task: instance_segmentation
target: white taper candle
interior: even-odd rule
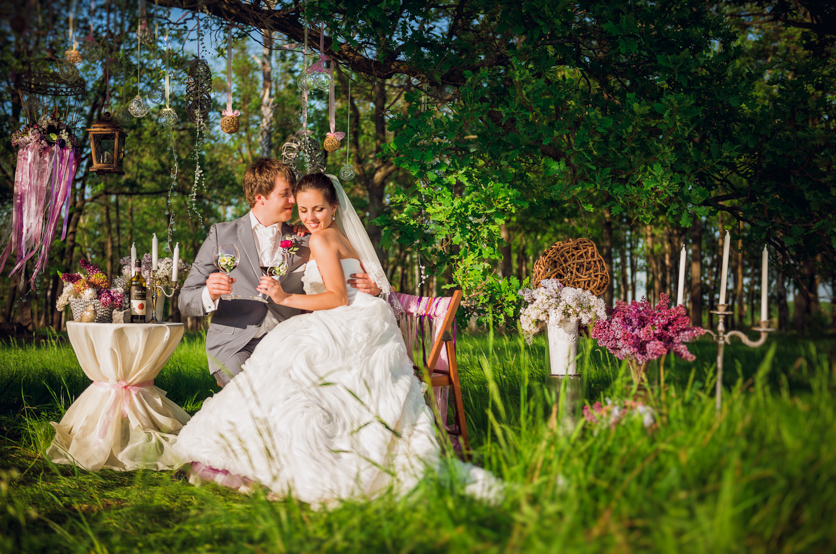
[[[152,270],[155,271],[158,269],[158,240],[154,232],[152,239]]]
[[[678,288],[677,305],[682,305],[684,302],[684,291],[685,275],[686,253],[685,245],[683,244],[680,255],[680,261],[678,283]]]
[[[135,244],[134,242],[131,247],[131,254],[130,267],[133,268],[134,262],[137,258],[137,254]]]
[[[768,312],[767,300],[768,294],[768,251],[765,245],[762,255],[762,279],[761,302],[761,321],[768,321],[769,317]]]
[[[721,277],[721,283],[719,304],[725,304],[726,302],[727,277],[730,242],[730,236],[728,231],[726,231],[724,239],[724,244]]]
[[[174,250],[173,254],[172,275],[172,282],[176,283],[178,279],[179,267],[179,259],[180,255],[179,248],[179,243],[177,243]]]

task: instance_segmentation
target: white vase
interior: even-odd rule
[[[164,317],[163,310],[166,297],[162,294],[158,294],[156,301],[156,317],[159,322],[163,321]],[[152,318],[151,300],[152,302],[150,290],[147,297],[148,301],[146,307],[145,321],[150,322]]]
[[[548,329],[549,349],[551,372],[552,375],[577,375],[576,366],[578,331],[578,319],[568,320],[564,319],[558,322],[548,321]]]

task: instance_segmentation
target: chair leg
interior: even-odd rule
[[[470,461],[470,448],[460,383],[455,350],[448,341],[445,345],[447,349],[449,369],[452,383],[451,388],[453,392],[456,411],[456,422],[459,429],[462,445],[462,456],[465,461]]]

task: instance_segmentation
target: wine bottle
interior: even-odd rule
[[[141,273],[141,264],[139,259],[134,260],[133,275],[131,280],[130,297],[131,323],[145,323],[147,289],[146,282]]]

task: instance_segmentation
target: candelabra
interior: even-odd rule
[[[734,336],[739,338],[743,344],[753,348],[758,348],[765,343],[768,333],[775,330],[768,327],[769,321],[760,321],[760,326],[752,329],[760,333],[760,338],[756,340],[749,339],[747,335],[740,331],[732,330],[727,332],[725,329],[725,317],[733,315],[733,312],[726,311],[729,306],[726,304],[719,304],[717,311],[710,312],[718,315],[717,333],[707,330],[717,344],[717,371],[716,394],[716,410],[720,412],[722,404],[722,389],[724,348],[725,344],[730,344],[730,338]]]
[[[156,280],[152,277],[149,283],[152,293],[151,306],[152,312],[152,316],[149,323],[159,323],[156,312],[157,289],[166,297],[171,298],[179,287],[179,283],[174,282],[171,288],[171,292],[167,292],[164,286],[158,284]]]

